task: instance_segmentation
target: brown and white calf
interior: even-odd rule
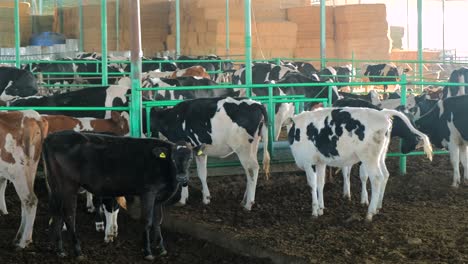
[[[78,118],[61,115],[43,115],[43,118],[47,120],[49,124],[49,134],[52,133],[67,130],[73,130],[77,132],[104,132],[113,134],[119,136],[125,136],[129,135],[129,116],[127,112],[120,113],[112,110],[110,119],[86,118]],[[88,212],[97,212],[96,229],[98,231],[105,231],[105,242],[110,242],[117,236],[118,232],[117,218],[119,210],[119,206],[115,199],[105,199],[97,198],[96,206],[99,208],[95,208],[93,201],[92,193],[86,192],[86,204]],[[106,227],[104,224],[102,217],[103,212],[106,219]]]
[[[21,201],[21,223],[13,243],[17,248],[25,248],[28,244],[32,242],[32,235],[38,200],[34,192],[34,184],[36,173],[38,163],[41,155],[42,143],[47,134],[48,124],[37,112],[30,110],[25,111],[0,112],[0,211],[4,214],[8,214],[5,201],[5,191],[8,181],[12,182]]]

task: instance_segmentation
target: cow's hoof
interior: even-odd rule
[[[59,258],[63,258],[67,257],[67,254],[63,251],[58,251],[60,252],[56,252],[56,253]]]
[[[365,222],[367,223],[371,223],[372,222],[373,214],[369,214],[369,212],[366,216]]]
[[[167,250],[163,248],[162,250],[161,248],[159,255],[162,256],[166,256],[168,252],[167,251]]]
[[[86,257],[84,255],[80,255],[76,257],[77,262],[78,261],[82,261],[86,260]]]
[[[94,213],[96,211],[94,207],[87,207],[87,212],[90,213]]]
[[[459,187],[459,184],[457,183],[453,183],[451,186],[451,188],[456,189],[460,188]]]
[[[148,261],[153,261],[155,259],[153,255],[147,255],[143,258]]]
[[[205,197],[207,198],[203,198],[203,204],[207,205],[210,204],[211,201],[211,197]]]
[[[105,230],[104,222],[97,222],[95,223],[96,229],[97,232],[101,232]]]
[[[178,202],[174,205],[177,207],[182,207],[186,205],[185,201],[184,203],[183,203],[179,201],[180,202]]]

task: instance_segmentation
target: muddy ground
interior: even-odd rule
[[[225,233],[233,234],[258,246],[265,247],[280,253],[301,258],[310,263],[468,263],[468,187],[451,188],[452,173],[447,155],[437,155],[432,163],[422,156],[408,158],[407,176],[398,175],[398,158],[387,158],[387,166],[391,174],[384,199],[383,209],[370,225],[363,220],[367,209],[359,204],[360,186],[357,165],[352,172],[352,201],[342,199],[342,182],[341,175],[336,176],[325,185],[325,214],[317,219],[311,218],[311,195],[303,172],[288,172],[273,174],[268,182],[261,174],[257,188],[256,203],[251,212],[246,212],[239,206],[245,187],[245,176],[210,177],[208,182],[212,197],[209,207],[202,204],[199,180],[194,176],[190,184],[190,199],[185,207],[170,207],[169,212],[172,216],[203,224]],[[65,263],[74,261],[68,258],[64,261],[55,257],[50,248],[47,233],[46,193],[43,183],[37,181],[36,188],[40,201],[34,232],[34,245],[22,252],[13,252],[8,245],[18,228],[20,208],[12,185],[7,190],[7,204],[11,214],[0,217],[0,263]],[[95,233],[93,225],[93,216],[79,210],[78,225],[84,253],[87,257],[86,263],[148,263],[141,260],[141,239],[138,222],[129,218],[126,214],[119,214],[119,236],[117,241],[110,245],[103,244],[103,233]],[[156,263],[270,263],[269,260],[239,256],[215,245],[184,235],[163,230],[169,255],[156,259]],[[83,209],[83,197],[78,205]]]
[[[387,166],[391,174],[389,179],[381,213],[369,224],[363,221],[368,208],[360,205],[360,184],[357,165],[352,170],[352,200],[348,201],[342,198],[342,179],[340,174],[334,177],[332,182],[327,182],[324,192],[326,209],[324,215],[315,220],[311,216],[311,196],[304,172],[298,172],[275,174],[267,181],[261,176],[257,186],[256,203],[251,212],[244,212],[239,205],[244,191],[245,183],[245,176],[227,177],[211,177],[208,182],[212,198],[210,206],[204,206],[201,201],[200,185],[198,179],[193,180],[188,205],[184,208],[172,208],[171,214],[206,224],[246,239],[254,243],[288,255],[301,257],[310,263],[468,263],[468,187],[451,188],[452,172],[447,155],[437,155],[431,164],[424,156],[408,157],[407,175],[403,176],[399,175],[398,158],[387,158]]]

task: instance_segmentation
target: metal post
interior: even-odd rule
[[[442,0],[442,47],[443,57],[442,57],[444,64],[445,62],[445,0]]]
[[[325,68],[326,66],[326,1],[324,0],[320,0],[320,55],[321,69]]]
[[[59,32],[62,33],[64,32],[64,26],[63,9],[63,0],[58,0],[58,7],[59,23]]]
[[[17,0],[15,1],[14,2],[14,17],[15,37],[15,65],[18,69],[19,68],[21,67],[20,58],[20,44],[21,39],[20,24],[19,2],[18,0]]]
[[[176,0],[175,15],[176,13],[176,53],[175,57],[177,58],[181,54],[180,41],[180,0]]]
[[[401,86],[401,100],[400,104],[404,106],[406,106],[407,100],[407,75],[404,73],[401,78],[402,85]],[[400,156],[400,171],[401,175],[405,175],[407,171],[406,166],[407,158],[404,154],[403,156]],[[401,138],[400,141],[400,153],[403,144],[403,140]]]
[[[130,132],[131,136],[136,137],[141,137],[141,125],[142,106],[141,93],[140,89],[141,85],[142,55],[143,57],[141,46],[141,36],[140,13],[140,0],[128,0],[130,3],[130,24],[131,46],[131,78],[132,88],[130,104]]]
[[[108,83],[108,64],[107,51],[108,47],[107,42],[107,1],[105,0],[101,0],[101,53],[102,59],[101,63],[102,67],[102,85],[107,87]]]
[[[120,50],[120,46],[119,39],[120,41],[119,22],[119,14],[120,16],[119,8],[120,2],[121,1],[117,0],[115,2],[115,13],[116,17],[115,21],[116,25],[116,50],[118,51]]]
[[[423,73],[423,57],[422,38],[422,0],[418,0],[417,2],[418,16],[418,56],[419,70],[418,68],[419,74],[419,81],[422,81]],[[422,84],[420,87],[420,91],[422,92]]]
[[[247,85],[251,85],[252,83],[252,49],[251,51],[252,46],[251,25],[251,0],[244,0],[244,14],[245,36],[245,84]],[[251,88],[247,88],[247,90],[246,94],[249,98],[251,95]]]
[[[230,23],[229,12],[229,0],[226,0],[226,15],[225,13],[226,19],[226,54],[227,58],[230,58],[230,28],[229,21]]]
[[[79,51],[82,52],[84,51],[84,34],[83,29],[84,31],[83,22],[83,0],[79,0],[78,2],[79,22]]]
[[[39,8],[39,15],[42,15],[43,13],[43,0],[39,0],[39,4],[37,5],[39,5],[38,10]]]
[[[406,29],[407,33],[406,31],[407,43],[407,47],[408,51],[410,49],[410,45],[409,42],[410,44],[409,32],[410,28],[409,27],[409,0],[407,0],[406,13]]]

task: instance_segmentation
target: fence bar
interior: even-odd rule
[[[423,56],[422,37],[422,0],[417,0],[418,21],[418,53],[417,55],[419,64],[418,74],[419,72],[419,80],[422,81],[423,75]],[[421,84],[420,91],[421,93],[423,89],[422,85]]]
[[[320,0],[320,53],[321,69],[325,68],[326,66],[326,1],[324,0]]]
[[[14,17],[15,37],[15,64],[17,68],[20,68],[21,67],[20,56],[20,44],[21,39],[20,28],[20,24],[19,5],[19,0],[15,0],[17,1],[14,1]]]
[[[83,0],[79,0],[78,3],[79,21],[79,51],[82,52],[84,51],[84,37],[83,14]]]
[[[229,21],[230,23],[229,10],[229,0],[226,0],[226,14],[225,12],[226,20],[226,54],[227,58],[230,58],[229,53],[230,55],[230,28]]]
[[[403,74],[401,78],[402,83],[404,83],[401,86],[401,99],[400,104],[404,106],[406,106],[407,100],[407,91],[406,80],[407,82],[406,74]],[[406,163],[407,165],[407,160],[406,156],[401,156],[400,159],[400,165],[399,163],[400,169],[400,173],[401,175],[405,175],[407,172]],[[400,140],[400,152],[401,150],[403,145],[403,141],[401,138]]]
[[[181,55],[180,40],[180,0],[176,0],[175,5],[176,23],[176,58]]]
[[[252,84],[252,52],[251,48],[252,48],[251,25],[251,0],[244,0],[244,14],[245,36],[245,82],[248,86]],[[246,94],[249,98],[251,95],[251,89],[247,88]]]
[[[140,88],[141,86],[142,55],[143,57],[141,46],[141,35],[140,12],[140,0],[129,0],[131,3],[130,13],[130,17],[131,49],[131,76],[132,90],[130,104],[130,118],[131,122],[130,127],[130,135],[134,137],[140,137],[141,135],[142,96],[141,95],[142,93]]]
[[[115,4],[116,8],[115,13],[116,19],[115,17],[116,29],[116,50],[119,51],[120,49],[120,33],[119,31],[120,27],[119,23],[120,17],[120,12],[119,8],[120,2],[119,0],[115,0]]]
[[[102,62],[101,66],[102,70],[102,85],[107,87],[108,83],[108,64],[107,51],[108,47],[107,42],[107,0],[101,0],[101,50]]]

